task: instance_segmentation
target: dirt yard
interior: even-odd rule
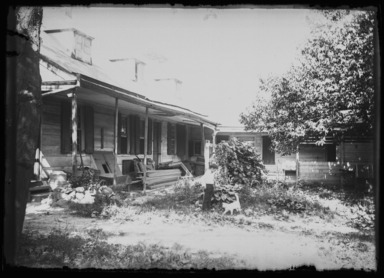
[[[187,214],[177,210],[160,211],[155,208],[144,210],[139,206],[130,206],[122,208],[116,208],[125,211],[110,219],[80,217],[63,208],[55,208],[37,203],[28,203],[24,227],[24,231],[37,231],[48,234],[54,228],[69,230],[73,233],[94,229],[101,229],[107,236],[107,242],[111,244],[132,245],[140,243],[149,244],[156,244],[165,248],[170,248],[176,244],[180,245],[191,253],[198,252],[202,250],[208,252],[210,258],[219,258],[223,256],[229,256],[235,259],[235,269],[282,270],[303,266],[313,266],[318,270],[337,270],[342,268],[369,271],[376,270],[374,233],[372,229],[364,232],[348,225],[348,221],[355,217],[352,209],[344,205],[338,200],[321,199],[322,205],[328,208],[332,212],[333,217],[324,218],[323,216],[283,213],[280,218],[270,213],[255,212],[247,216],[243,213],[239,214],[222,216],[216,211],[204,213],[197,209],[193,213]],[[149,196],[143,196],[143,200]]]

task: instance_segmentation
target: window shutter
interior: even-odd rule
[[[135,154],[135,132],[136,128],[135,123],[135,116],[133,115],[129,115],[128,118],[129,123],[129,127],[130,149],[130,154]]]
[[[84,125],[85,153],[90,154],[94,153],[94,116],[93,107],[91,106],[85,106],[84,123]]]
[[[117,144],[117,153],[120,154],[121,154],[121,132],[122,124],[121,117],[121,113],[118,113],[118,127],[117,131],[118,129],[117,136],[118,141]]]
[[[174,155],[175,153],[175,128],[173,124],[169,123],[168,122],[167,129],[167,154],[170,155]]]
[[[186,127],[183,125],[178,125],[180,124],[176,125],[176,134],[177,150],[177,154],[178,156],[182,156],[185,155],[186,151]]]
[[[147,154],[150,155],[152,154],[152,133],[153,127],[152,129],[153,124],[152,119],[149,118],[148,121],[148,139],[147,150]]]
[[[189,151],[189,155],[191,158],[194,154],[194,148],[193,141],[190,140],[189,143],[189,148],[188,149]]]
[[[62,101],[61,104],[61,153],[66,154],[70,153],[71,151],[71,103],[66,101]]]
[[[135,154],[140,154],[140,135],[141,127],[140,129],[141,124],[140,122],[140,118],[139,116],[135,116]]]

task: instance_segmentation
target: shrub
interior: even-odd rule
[[[227,185],[216,185],[214,190],[214,194],[212,198],[212,201],[218,203],[230,203],[236,200],[235,193],[238,193],[240,186],[236,185],[234,186],[226,184]]]
[[[99,181],[98,176],[96,173],[97,170],[91,168],[85,167],[82,172],[81,176],[74,176],[70,174],[68,180],[71,185],[72,188],[81,187],[85,187],[83,188],[87,189],[92,185],[96,183],[102,183],[102,181]]]
[[[220,167],[219,174],[219,183],[230,184],[244,184],[250,186],[256,186],[261,184],[264,175],[265,167],[260,159],[260,155],[256,153],[255,148],[251,145],[240,142],[235,138],[231,138],[228,142],[226,141],[220,143],[216,146],[215,153],[217,163]]]

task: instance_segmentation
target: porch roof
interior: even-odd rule
[[[113,108],[115,104],[115,98],[122,100],[118,105],[130,112],[145,113],[145,108],[149,108],[149,114],[161,118],[173,121],[194,124],[204,124],[212,128],[216,127],[219,123],[213,122],[206,116],[179,106],[152,100],[127,88],[105,72],[100,67],[79,61],[70,57],[57,41],[42,32],[43,42],[41,46],[40,55],[42,62],[47,65],[44,68],[44,72],[41,72],[44,92],[43,96],[58,94],[62,95],[75,87],[70,83],[76,80],[76,87],[79,88],[79,100],[86,101],[102,104]],[[69,83],[63,85],[67,80]],[[56,70],[51,70],[53,66]],[[63,72],[58,75],[57,72]]]

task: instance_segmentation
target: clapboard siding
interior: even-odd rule
[[[340,164],[332,162],[307,161],[301,161],[299,164],[299,176],[301,180],[306,181],[314,181],[329,182],[331,183],[336,182],[340,182],[341,177],[340,168],[341,168]]]
[[[114,114],[113,110],[109,111],[105,109],[98,108],[94,110],[94,131],[95,149],[101,149],[101,129],[103,128],[104,135],[103,138],[104,142],[103,143],[103,150],[114,150]]]
[[[325,146],[307,145],[301,145],[299,149],[299,153],[300,157],[299,156],[300,161],[326,161],[326,151]]]
[[[61,124],[60,121],[61,115],[60,117],[61,109],[60,104],[60,100],[56,99],[43,99],[43,104],[42,127],[42,151],[44,155],[60,154],[60,145],[61,141],[60,136],[61,133],[60,128]]]
[[[344,143],[343,147],[342,145],[343,150],[344,156],[343,155],[344,162],[372,162],[373,160],[373,144],[371,143]]]

